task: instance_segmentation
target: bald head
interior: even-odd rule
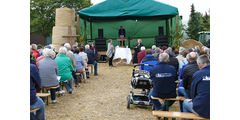
[[[197,56],[196,52],[190,52],[188,58],[190,62],[196,61],[198,56]]]
[[[169,55],[167,53],[163,53],[159,55],[159,62],[168,62],[169,59]]]

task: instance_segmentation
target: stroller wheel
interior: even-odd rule
[[[131,103],[130,99],[130,95],[128,95],[127,98],[127,109],[130,109],[130,101]]]
[[[155,105],[153,103],[152,108],[152,110],[155,110]]]

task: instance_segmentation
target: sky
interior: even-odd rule
[[[178,8],[179,14],[183,16],[183,21],[182,19],[183,24],[187,24],[187,21],[188,23],[191,8],[191,4],[193,3],[195,7],[195,10],[203,14],[205,14],[205,12],[208,12],[209,14],[210,9],[210,5],[209,0],[155,0],[157,1],[165,3]],[[101,2],[106,1],[104,0],[91,0],[91,1],[94,5]]]

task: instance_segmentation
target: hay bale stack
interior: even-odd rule
[[[67,26],[63,27],[65,26],[54,26],[52,32],[52,43],[54,46],[56,51],[58,51],[61,45],[61,44],[69,42],[68,38],[64,38],[61,36],[68,35],[68,28]],[[71,27],[72,31],[72,35],[76,35],[76,29],[75,27]],[[72,38],[72,43],[74,43],[76,39],[77,38]]]
[[[71,26],[72,35],[76,35],[76,29],[74,25],[75,25],[75,10],[68,8],[64,7],[66,8],[57,8],[56,11],[55,22],[55,26],[53,27],[52,34],[52,43],[54,46],[56,51],[60,50],[59,49],[63,43],[68,43],[70,42],[68,38],[63,38],[63,36],[69,35],[68,28],[68,26]],[[76,38],[72,38],[72,43],[75,43]]]
[[[68,8],[64,7],[66,8],[57,8],[56,11],[55,22],[55,26],[71,26],[73,27],[75,23],[75,10]]]
[[[187,53],[189,48],[194,48],[195,50],[195,46],[199,46],[201,52],[202,50],[202,48],[203,44],[195,40],[191,39],[187,40],[184,40],[182,43],[182,47],[184,47],[187,51]]]

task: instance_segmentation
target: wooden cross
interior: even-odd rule
[[[72,35],[72,33],[71,26],[68,26],[68,35],[61,36],[64,38],[68,38],[70,44],[72,47],[72,38],[76,37],[80,37],[80,35]]]

